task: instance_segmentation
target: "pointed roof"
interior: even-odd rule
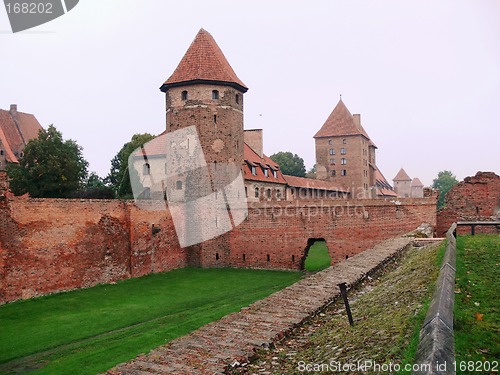
[[[411,179],[403,168],[401,168],[397,175],[393,178],[393,181],[410,181],[413,179]]]
[[[249,90],[237,76],[211,34],[201,28],[174,72],[160,88],[161,91],[165,92],[171,87],[200,83],[212,83],[230,86],[235,88],[242,92]]]
[[[424,186],[420,179],[417,177],[416,177],[412,180],[411,187],[422,187]]]
[[[338,136],[358,135],[362,135],[369,139],[370,139],[366,132],[361,125],[359,128],[354,121],[353,117],[341,99],[340,100],[329,116],[320,130],[315,134],[314,138]]]

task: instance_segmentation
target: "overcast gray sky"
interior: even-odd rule
[[[213,35],[239,77],[250,89],[245,95],[245,128],[264,128],[264,152],[269,155],[279,151],[290,151],[304,158],[308,169],[315,163],[313,137],[338,102],[340,93],[351,113],[361,113],[362,124],[378,147],[377,164],[390,182],[402,165],[411,177],[419,176],[425,185],[430,185],[440,170],[451,170],[461,179],[480,170],[500,173],[500,0],[402,1],[338,1],[250,1],[80,0],[79,4],[64,16],[30,30],[12,35],[5,8],[0,8],[0,108],[7,109],[12,102],[18,104],[18,110],[34,114],[45,128],[52,123],[68,138],[76,140],[83,148],[91,170],[104,177],[109,171],[110,160],[135,132],[158,134],[165,129],[164,96],[158,89],[173,71],[201,26]]]

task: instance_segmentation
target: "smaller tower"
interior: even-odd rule
[[[424,185],[423,184],[418,177],[414,177],[411,183],[411,197],[414,198],[423,198],[423,189]]]
[[[395,191],[398,196],[403,198],[407,197],[411,197],[411,187],[412,179],[411,179],[403,168],[401,168],[397,175],[393,178],[394,188]]]

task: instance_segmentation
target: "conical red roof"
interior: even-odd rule
[[[164,92],[170,87],[180,86],[198,83],[213,83],[231,86],[245,93],[248,89],[244,84],[237,76],[211,34],[202,28],[198,33],[174,72],[160,88]]]
[[[401,168],[399,172],[397,174],[393,179],[393,181],[409,181],[413,180],[411,179],[403,168]]]
[[[355,123],[352,115],[344,104],[342,100],[340,100],[319,131],[315,134],[314,138],[338,136],[357,135],[364,135],[368,139],[370,139],[363,127],[358,127]]]

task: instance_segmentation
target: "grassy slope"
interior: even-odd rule
[[[298,280],[302,274],[295,272],[287,272],[232,269],[183,269],[120,282],[115,285],[103,285],[92,288],[8,304],[0,307],[0,364],[18,358],[17,362],[26,368],[18,370],[23,372],[43,364],[36,374],[95,374],[180,336],[266,296]],[[12,366],[0,365],[0,373],[10,373]],[[42,351],[49,351],[42,356],[34,354]]]
[[[460,236],[457,241],[457,274],[454,319],[455,350],[457,365],[462,361],[500,361],[500,308],[499,304],[500,292],[500,278],[498,272],[500,264],[500,236],[475,235],[477,236]],[[457,374],[466,373],[457,368]]]

